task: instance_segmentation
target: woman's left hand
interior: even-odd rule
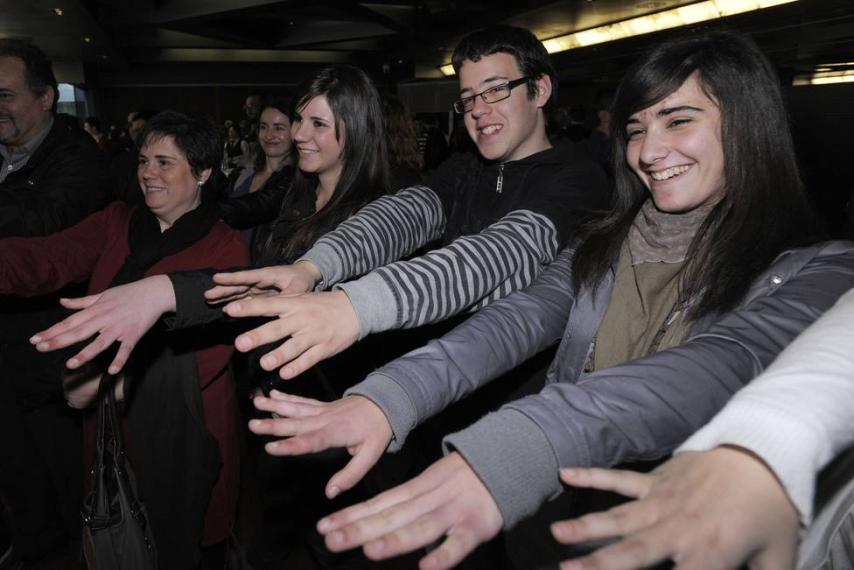
[[[459,453],[452,453],[435,463],[414,479],[379,495],[373,499],[350,507],[322,519],[317,526],[319,532],[324,535],[327,547],[334,552],[362,546],[365,554],[371,560],[385,559],[427,546],[444,537],[440,546],[421,559],[419,566],[421,570],[440,570],[454,567],[480,544],[494,537],[501,529],[503,522],[500,512],[490,493]]]

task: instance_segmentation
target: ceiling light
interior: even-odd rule
[[[818,85],[823,85],[839,83],[854,83],[854,69],[841,70],[821,71],[817,69],[815,72],[807,74],[801,74],[794,77],[793,82],[793,86]]]
[[[56,8],[54,8],[53,11],[57,16],[62,16],[63,14],[63,9],[58,7]]]
[[[726,17],[741,13],[762,9],[793,2],[798,0],[707,0],[593,28],[545,40],[543,43],[549,53],[555,53],[649,33],[695,24],[713,19]],[[439,69],[444,75],[449,76],[454,74],[452,66],[446,64]]]
[[[695,24],[714,19],[792,2],[797,0],[709,0],[687,5],[594,28],[550,39],[543,42],[549,54],[625,38]]]
[[[92,41],[91,37],[87,36],[83,38],[84,42],[88,44],[92,42]]]

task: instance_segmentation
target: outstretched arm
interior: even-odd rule
[[[239,350],[248,350],[284,339],[284,343],[266,355],[265,370],[273,370],[283,367],[279,374],[284,378],[292,378],[318,362],[340,352],[368,334],[396,328],[408,328],[439,321],[470,308],[477,308],[529,285],[555,257],[557,248],[556,232],[549,218],[532,212],[518,211],[509,214],[479,234],[459,238],[446,247],[432,251],[418,258],[380,268],[357,280],[337,286],[340,290],[299,297],[285,296],[241,300],[226,307],[226,312],[233,317],[266,316],[279,318],[241,336],[237,345]],[[240,295],[246,291],[220,288],[223,294]],[[264,275],[267,282],[273,279],[272,268],[267,268]]]

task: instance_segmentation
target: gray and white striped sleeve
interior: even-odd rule
[[[439,321],[468,309],[475,310],[530,284],[555,257],[559,248],[557,232],[551,220],[544,215],[527,210],[516,210],[508,214],[479,233],[459,238],[447,246],[411,260],[399,262],[380,268],[357,280],[337,285],[348,295],[359,319],[362,338],[368,334],[396,328],[410,328]]]
[[[342,281],[361,275],[402,258],[442,235],[446,220],[440,199],[433,190],[425,186],[415,186],[400,191],[394,195],[381,197],[367,205],[317,241],[314,245],[299,261],[312,261],[323,275],[315,290],[323,290]]]

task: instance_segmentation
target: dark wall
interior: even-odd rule
[[[807,86],[791,87],[787,91],[795,141],[804,181],[818,208],[828,222],[833,235],[852,237],[850,223],[846,216],[853,214],[850,203],[854,195],[854,170],[852,166],[854,153],[854,83],[819,86]]]

